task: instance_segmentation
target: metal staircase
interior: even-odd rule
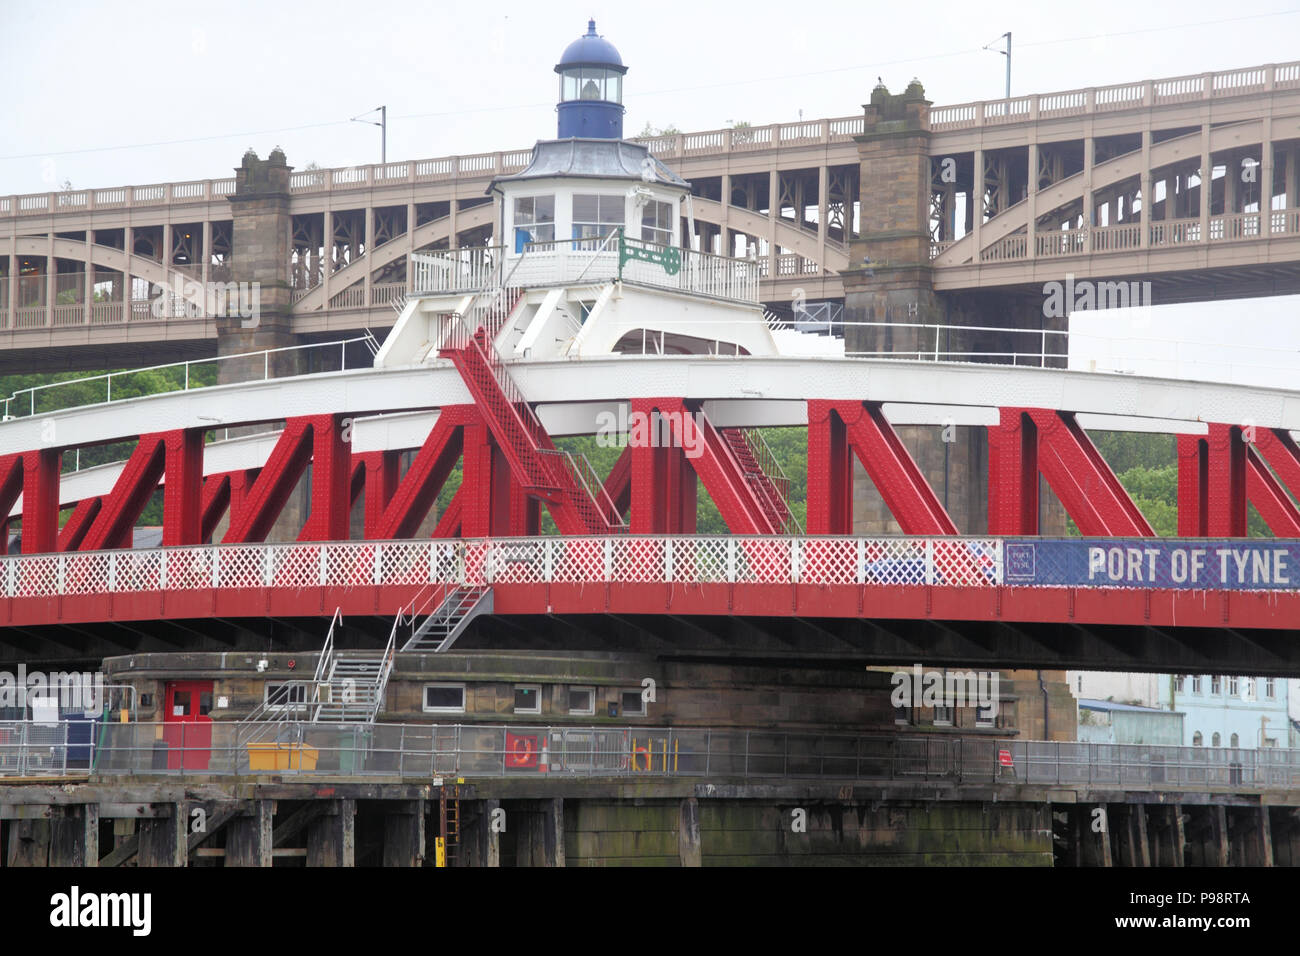
[[[552,506],[556,524],[562,534],[577,535],[608,534],[627,530],[625,522],[587,459],[556,448],[538,418],[515,384],[495,344],[495,338],[522,296],[522,290],[503,287],[481,293],[459,323],[443,337],[440,355],[451,359],[484,415],[515,476],[528,492],[547,500]]]
[[[368,654],[336,652],[330,647],[327,664],[325,653],[318,668],[317,692],[311,718],[312,722],[374,723],[383,705],[387,684],[392,671],[397,630],[401,615],[395,619],[386,648],[380,658],[376,659]]]
[[[789,481],[758,429],[736,428],[723,428],[719,430],[739,465],[742,473],[772,527],[785,534],[801,534],[802,530],[789,505]]]
[[[443,592],[443,598],[434,610],[413,628],[411,636],[401,648],[402,652],[429,652],[440,653],[449,650],[475,617],[484,613],[492,613],[493,599],[491,586],[477,585],[473,586],[459,586]],[[413,623],[422,610],[416,610],[413,600],[408,620]],[[431,593],[424,607],[429,607],[435,595]]]

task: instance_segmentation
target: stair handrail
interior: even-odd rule
[[[788,516],[784,522],[786,533],[795,533],[802,534],[802,527],[794,516],[789,499],[790,481],[758,428],[742,428],[741,433],[757,463],[781,498],[781,503]]]
[[[396,636],[401,617],[400,612],[394,621],[387,644],[385,648],[380,673],[375,685],[375,693],[368,722],[374,724],[379,712],[383,705],[386,686],[392,671],[394,663]]]
[[[333,651],[335,627],[341,622],[341,607],[336,607],[327,634],[324,645],[320,654],[313,680],[319,685],[328,672],[327,667],[332,659]]]

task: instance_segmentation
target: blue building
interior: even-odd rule
[[[1188,746],[1223,747],[1250,749],[1265,747],[1287,747],[1290,742],[1290,721],[1288,713],[1288,683],[1286,679],[1212,675],[1176,675],[1171,678],[1173,709],[1184,713],[1184,744]]]

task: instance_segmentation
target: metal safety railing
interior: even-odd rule
[[[1300,786],[1300,750],[1215,748],[1013,740],[968,736],[852,734],[709,728],[442,724],[326,724],[306,722],[273,723],[251,739],[238,722],[105,724],[93,745],[77,757],[66,722],[50,725],[0,722],[0,776],[125,776],[153,774],[375,776],[425,779],[436,776],[491,777],[566,777],[821,778],[846,780],[1123,787],[1147,789],[1289,789]]]
[[[188,391],[222,384],[245,383],[304,375],[298,359],[303,359],[315,366],[311,372],[347,370],[347,346],[356,343],[365,343],[367,358],[353,368],[370,368],[376,346],[374,335],[369,334],[335,341],[284,347],[111,372],[54,382],[19,390],[0,401],[0,421],[70,408],[82,407],[177,391]],[[142,377],[133,384],[132,377]]]

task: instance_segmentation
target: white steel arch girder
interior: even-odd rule
[[[450,235],[451,217],[445,216],[417,227],[412,237],[398,236],[362,256],[330,277],[331,296],[363,280],[367,272],[379,268],[407,255],[411,250]],[[490,202],[457,213],[457,230],[480,227],[493,222],[495,205]],[[323,284],[319,284],[292,306],[295,313],[309,312],[325,308]]]
[[[704,400],[801,402],[810,399],[861,400],[928,405],[1051,408],[1083,413],[1198,422],[1252,423],[1259,427],[1300,430],[1300,392],[1091,372],[1002,366],[853,358],[661,356],[616,356],[582,361],[525,361],[510,363],[511,375],[530,402],[541,404],[608,403],[640,397],[678,396]],[[183,428],[211,429],[317,414],[360,416],[472,403],[471,395],[450,362],[434,366],[346,371],[196,389],[74,409],[0,423],[0,447],[17,451],[51,446],[67,448],[125,440],[143,434]]]

